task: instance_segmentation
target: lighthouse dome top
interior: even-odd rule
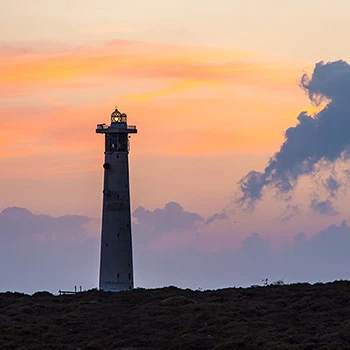
[[[104,124],[106,123],[101,124],[97,124],[96,133],[103,134],[108,134],[125,133],[123,134],[137,133],[137,129],[135,125],[127,125],[127,116],[125,113],[121,113],[116,107],[115,109],[111,115],[111,123],[110,125]]]
[[[127,115],[125,113],[121,113],[116,107],[114,111],[112,112],[111,117],[111,123],[118,123],[118,124],[122,123],[126,124],[127,122]]]

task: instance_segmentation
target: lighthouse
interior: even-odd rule
[[[132,244],[131,223],[130,200],[128,155],[129,151],[129,134],[137,133],[136,126],[127,125],[127,115],[121,112],[116,108],[111,115],[111,121],[110,125],[102,124],[97,125],[96,133],[101,134],[105,134],[105,161],[103,165],[104,173],[102,216],[101,245],[99,287],[100,290],[116,292],[133,289],[133,263]]]

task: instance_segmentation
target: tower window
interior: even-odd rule
[[[131,273],[129,273],[129,280],[131,280]]]
[[[121,134],[116,133],[118,134],[106,134],[106,143],[105,145],[106,151],[111,152],[127,152],[128,150],[128,145],[127,134],[119,133]]]
[[[106,244],[106,247],[108,247],[108,244]]]

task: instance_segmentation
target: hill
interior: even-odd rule
[[[264,287],[234,288],[211,291],[200,291],[184,290],[173,287],[152,290],[138,289],[128,292],[110,293],[93,290],[72,295],[54,296],[46,292],[38,292],[31,296],[19,293],[0,293],[0,349],[112,349],[137,350],[156,349],[213,349],[217,350],[238,349],[350,349],[350,281],[338,281],[333,283],[312,285],[308,284],[272,285]]]

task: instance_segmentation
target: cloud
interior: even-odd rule
[[[60,289],[71,289],[76,285],[81,285],[85,288],[91,288],[96,286],[98,267],[98,259],[99,245],[98,232],[95,232],[95,238],[89,231],[89,224],[93,223],[94,219],[88,217],[75,215],[68,215],[55,218],[48,215],[35,215],[25,208],[11,207],[3,210],[0,214],[0,260],[1,290],[17,290],[31,292],[38,290],[50,290],[56,293]]]
[[[286,208],[285,209],[281,220],[282,222],[286,222],[288,221],[300,212],[300,209],[298,205],[287,204]]]
[[[350,240],[350,229],[344,220],[339,226],[334,225],[323,231],[314,234],[310,239],[303,233],[296,234],[293,244],[285,244],[278,249],[273,248],[271,239],[263,237],[258,233],[253,233],[241,239],[240,244],[225,240],[226,236],[235,237],[238,233],[234,227],[222,234],[221,228],[216,225],[210,224],[210,218],[206,220],[189,220],[184,214],[185,210],[178,203],[173,203],[174,208],[171,212],[171,220],[172,224],[164,226],[165,212],[170,213],[166,207],[148,211],[142,208],[148,215],[138,216],[139,220],[133,231],[134,245],[135,269],[138,283],[147,287],[163,286],[169,284],[193,288],[214,288],[237,285],[261,284],[262,278],[267,278],[271,281],[282,279],[287,282],[307,281],[311,282],[324,281],[349,277],[346,265],[350,260],[344,248]],[[290,205],[289,210],[291,216],[298,210],[297,206]],[[332,256],[332,262],[325,258],[327,254],[327,247],[331,247],[328,255]],[[206,250],[206,245],[215,245],[215,250]],[[176,244],[181,234],[184,244]],[[164,243],[172,237],[171,244]],[[154,249],[154,242],[159,242],[156,249]],[[211,218],[218,217],[215,213]],[[213,242],[220,242],[216,246]]]
[[[278,249],[273,248],[271,240],[255,232],[247,236],[237,245],[229,244],[222,240],[216,225],[205,225],[205,221],[199,214],[187,212],[178,203],[170,202],[163,208],[158,208],[152,211],[140,207],[136,213],[138,222],[133,225],[134,260],[136,279],[136,285],[146,287],[170,285],[193,288],[218,288],[228,286],[244,286],[252,284],[261,284],[262,279],[267,278],[271,281],[282,279],[286,282],[298,282],[302,281],[315,282],[350,278],[348,268],[350,261],[348,250],[350,243],[350,228],[345,221],[338,225],[333,225],[309,238],[303,233],[296,234],[293,244],[286,244]],[[36,215],[25,209],[11,207],[0,212],[0,260],[1,290],[16,290],[30,293],[39,290],[48,290],[57,293],[58,289],[71,289],[76,285],[86,288],[96,287],[98,279],[99,251],[100,240],[89,233],[87,227],[93,219],[82,216],[69,215],[56,218],[46,215]],[[160,245],[154,250],[151,241],[160,240],[169,235],[176,237],[183,232],[192,238],[191,244],[179,245]],[[222,242],[214,251],[203,250],[203,240],[210,243],[211,239]],[[198,224],[211,228],[207,233],[198,235]],[[232,228],[226,235],[236,235]]]
[[[324,185],[327,191],[330,195],[331,197],[335,197],[338,190],[340,189],[341,185],[340,181],[336,179],[332,176],[328,177],[330,178],[327,178]]]
[[[179,203],[173,202],[169,202],[162,208],[157,208],[153,211],[148,210],[141,206],[139,206],[133,213],[133,218],[137,219],[134,225],[135,229],[142,228],[143,234],[142,239],[149,241],[155,238],[175,231],[179,232],[190,229],[195,229],[197,224],[204,221],[203,217],[198,214],[185,211]]]
[[[231,286],[248,286],[252,284],[262,284],[261,279],[268,278],[270,282],[282,279],[286,282],[316,282],[350,278],[349,272],[347,267],[350,262],[350,257],[347,251],[350,241],[350,228],[344,220],[340,225],[333,225],[309,238],[303,233],[296,234],[295,239],[291,244],[287,243],[279,248],[273,248],[271,239],[263,237],[258,233],[253,233],[245,237],[238,246],[222,242],[221,246],[211,253],[203,249],[201,244],[203,240],[207,240],[209,236],[201,235],[195,235],[199,228],[192,228],[192,234],[197,240],[185,245],[170,246],[164,245],[160,247],[155,251],[145,244],[141,236],[148,233],[143,228],[146,222],[142,225],[134,226],[135,266],[138,283],[147,287],[171,285],[194,288],[215,288]],[[222,239],[213,225],[210,235],[218,240]],[[167,234],[159,232],[156,239],[160,239]],[[232,228],[230,235],[236,234]],[[177,231],[171,231],[175,236]]]
[[[334,169],[337,161],[345,161],[349,159],[350,134],[348,132],[350,125],[350,118],[348,97],[350,93],[350,65],[344,61],[327,62],[320,62],[316,64],[311,78],[306,73],[302,76],[300,85],[307,93],[312,103],[319,105],[326,102],[325,107],[319,112],[312,116],[302,111],[297,118],[297,125],[286,130],[285,135],[285,140],[279,151],[272,156],[263,172],[251,171],[239,181],[240,194],[237,202],[244,208],[253,209],[257,201],[262,199],[265,189],[273,188],[279,196],[289,198],[302,176],[308,175],[312,178],[315,174],[331,169],[334,175],[328,178],[324,184],[327,197],[325,201],[311,203],[311,207],[318,212],[323,214],[336,213],[331,208],[330,197],[335,197],[341,185],[341,181],[336,177],[339,176]]]
[[[134,224],[134,231],[137,236],[138,241],[142,242],[142,246],[146,246],[150,249],[156,252],[162,251],[166,247],[191,247],[196,246],[200,249],[215,250],[218,245],[221,245],[220,240],[229,240],[231,239],[226,230],[229,225],[227,213],[223,212],[212,215],[207,219],[198,214],[184,210],[180,204],[175,202],[169,202],[162,208],[157,208],[152,211],[140,206],[133,212]],[[215,230],[217,237],[211,234]],[[199,237],[205,238],[200,240]],[[221,222],[225,222],[224,226]]]
[[[320,201],[316,200],[318,199],[312,199],[310,206],[314,211],[320,213],[318,214],[333,216],[340,214],[333,208],[333,205],[331,201],[330,200]]]
[[[35,215],[26,209],[17,207],[10,207],[3,210],[0,214],[0,224],[2,237],[8,237],[14,235],[21,238],[25,241],[34,239],[35,235],[42,232],[55,234],[55,240],[65,242],[71,242],[85,235],[84,225],[90,222],[92,219],[85,216],[73,215],[68,215],[55,218],[48,215]]]
[[[209,224],[217,220],[223,220],[228,219],[228,216],[226,212],[225,211],[221,213],[216,213],[210,217],[206,220],[206,224]]]

